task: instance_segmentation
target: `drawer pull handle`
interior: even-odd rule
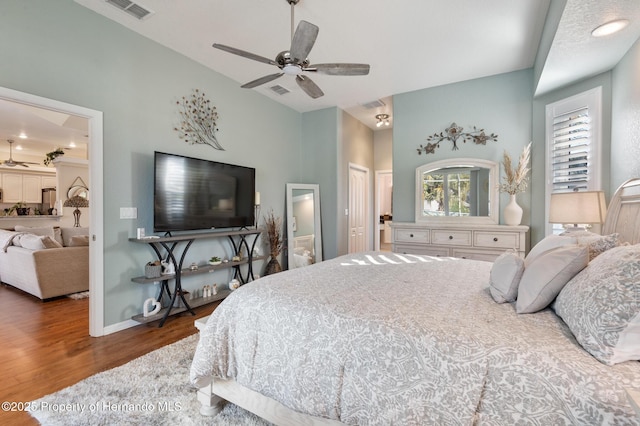
[[[454,237],[450,235],[449,238],[449,240],[452,240],[453,238]]]
[[[498,240],[497,236],[496,238],[495,236],[493,239],[494,242],[497,242]]]
[[[410,237],[413,238],[414,236],[414,234],[410,234]]]

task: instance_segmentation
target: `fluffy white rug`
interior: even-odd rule
[[[136,359],[122,366],[92,376],[74,385],[44,397],[32,403],[38,409],[30,413],[43,425],[226,425],[243,425],[265,426],[269,423],[232,404],[228,403],[218,416],[210,418],[199,415],[199,404],[196,399],[196,389],[189,384],[189,370],[197,342],[197,335],[193,335]]]
[[[77,300],[88,298],[90,294],[89,291],[83,291],[85,292],[80,292],[67,295],[67,297],[72,299]]]

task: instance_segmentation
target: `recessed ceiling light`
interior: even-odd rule
[[[601,37],[613,34],[621,30],[626,27],[629,23],[629,21],[625,19],[619,19],[617,20],[611,21],[601,25],[594,29],[591,34],[595,37]]]
[[[71,148],[72,148],[76,147],[76,144],[72,141],[70,141],[68,146]]]
[[[21,134],[20,132],[19,138],[22,139],[27,139],[27,135],[23,132]]]

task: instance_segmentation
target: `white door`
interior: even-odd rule
[[[349,168],[349,218],[349,253],[361,252],[367,250],[367,240],[368,230],[367,224],[368,178],[368,169],[350,163]]]

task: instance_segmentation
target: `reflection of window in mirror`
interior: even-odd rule
[[[491,223],[498,223],[498,193],[496,184],[498,180],[498,165],[494,162],[478,159],[451,159],[438,161],[421,166],[416,169],[416,221],[456,221]]]
[[[428,216],[488,216],[488,170],[471,167],[462,168],[451,168],[441,169],[436,172],[423,174],[423,215]]]

